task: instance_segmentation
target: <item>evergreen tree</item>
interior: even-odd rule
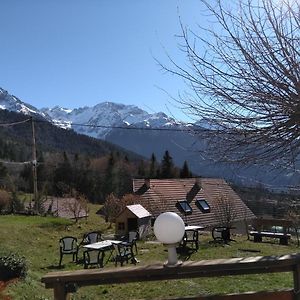
[[[155,178],[157,176],[156,167],[157,163],[156,161],[156,157],[154,153],[152,153],[151,158],[149,170],[149,178]]]
[[[144,161],[142,160],[141,160],[138,166],[138,175],[140,178],[144,178],[146,174],[145,169]]]
[[[103,192],[105,197],[110,194],[114,191],[114,175],[115,177],[114,170],[116,161],[113,152],[111,152],[108,159],[108,163],[105,172],[105,174],[103,188]]]
[[[166,150],[161,163],[161,178],[173,178],[174,176],[174,169],[173,160],[171,156],[170,155],[168,150]]]
[[[8,173],[7,169],[4,165],[4,164],[0,162],[0,180],[1,180],[6,177]]]
[[[33,190],[33,181],[32,166],[28,164],[26,164],[23,169],[20,173],[20,178],[22,178],[23,179],[25,184],[27,185],[24,187],[25,192],[30,192],[30,194]]]
[[[70,193],[71,190],[74,185],[73,178],[73,170],[68,158],[67,154],[64,150],[63,155],[63,162],[59,164],[59,165],[55,171],[54,174],[55,191],[58,196],[61,196],[66,193]]]
[[[187,161],[184,161],[184,163],[182,169],[180,171],[180,178],[188,178],[192,177],[192,174],[189,169]]]

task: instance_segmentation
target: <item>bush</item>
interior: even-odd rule
[[[0,258],[0,280],[4,280],[5,281],[14,278],[18,278],[20,277],[24,279],[27,273],[27,267],[26,262],[24,257],[21,257],[16,254],[12,253],[11,253],[7,255],[1,255]]]
[[[10,204],[11,201],[10,196],[8,192],[4,190],[0,190],[0,212],[5,210],[6,209],[7,209]]]
[[[19,199],[17,194],[15,190],[14,192],[13,190],[10,202],[10,207],[9,212],[12,213],[17,213],[23,211],[24,211],[24,200],[23,202]]]

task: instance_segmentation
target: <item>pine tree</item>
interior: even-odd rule
[[[156,169],[157,162],[156,161],[156,157],[154,153],[152,153],[151,158],[151,160],[149,170],[149,178],[155,178],[157,176]]]
[[[168,150],[166,150],[161,163],[161,178],[173,178],[174,176],[174,169],[173,160],[171,156],[170,155]]]
[[[115,166],[116,162],[115,157],[113,152],[111,152],[108,158],[108,161],[107,166],[105,172],[104,180],[103,185],[103,190],[104,196],[106,196],[110,194],[114,191],[114,186]]]
[[[66,193],[70,193],[71,190],[73,186],[74,188],[73,175],[73,169],[70,163],[66,152],[64,150],[63,155],[63,162],[59,164],[57,168],[54,173],[54,179],[56,194],[60,196],[61,196]]]
[[[192,177],[192,173],[190,171],[188,166],[187,161],[184,161],[184,163],[182,169],[180,171],[180,178],[188,178]]]
[[[138,175],[140,178],[144,178],[146,173],[145,171],[145,167],[144,162],[145,161],[141,160],[138,166]]]

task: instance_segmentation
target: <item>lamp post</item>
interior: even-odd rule
[[[183,263],[178,261],[177,256],[176,247],[182,239],[184,235],[185,230],[185,226],[183,221],[180,216],[175,213],[171,212],[166,212],[158,216],[154,224],[154,232],[157,239],[165,245],[168,249],[168,260],[164,266],[171,267],[177,266]]]

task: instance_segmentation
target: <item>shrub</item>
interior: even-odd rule
[[[0,280],[8,280],[14,278],[19,278],[17,277],[25,278],[25,277],[27,273],[27,267],[26,262],[24,257],[21,257],[16,254],[12,253],[11,253],[7,255],[1,255],[0,258]]]
[[[24,202],[23,202],[19,199],[17,194],[16,191],[13,191],[11,196],[10,205],[10,213],[15,213],[19,212],[24,211]]]
[[[5,210],[6,209],[7,209],[10,204],[11,201],[10,196],[8,192],[4,190],[0,190],[0,212]]]

